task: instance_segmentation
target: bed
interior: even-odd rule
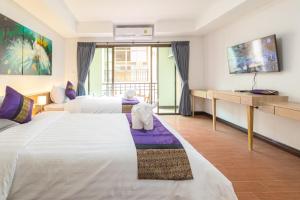
[[[68,111],[72,113],[126,113],[131,112],[132,106],[140,102],[141,100],[137,98],[129,99],[125,99],[121,97],[111,97],[105,96],[101,97],[87,96],[78,96],[80,97],[76,97],[76,99],[72,100],[68,100],[67,102],[59,104],[53,103],[50,104],[45,106],[44,109],[46,111]]]
[[[187,154],[193,174],[193,179],[180,181],[166,180],[142,180],[137,178],[137,159],[135,145],[130,133],[130,126],[125,114],[120,113],[110,114],[98,114],[59,112],[44,112],[34,117],[31,122],[6,129],[0,133],[0,200],[20,200],[38,199],[43,200],[78,199],[92,200],[96,199],[115,200],[154,200],[158,199],[169,200],[233,200],[237,199],[230,181],[200,154],[173,129],[160,119],[161,123],[180,140]]]

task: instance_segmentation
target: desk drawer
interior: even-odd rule
[[[279,115],[278,116],[290,118],[296,120],[300,120],[300,111],[298,111],[291,109],[279,107],[275,107],[275,115]]]
[[[240,104],[241,103],[241,99],[240,96],[231,95],[225,94],[216,93],[215,95],[214,93],[214,98],[226,101]]]
[[[275,114],[275,109],[273,105],[262,105],[264,106],[259,106],[258,109],[259,110],[263,112],[270,113],[271,114]]]

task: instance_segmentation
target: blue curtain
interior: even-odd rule
[[[78,77],[77,92],[77,96],[83,96],[86,94],[84,85],[88,74],[89,68],[94,56],[96,45],[96,43],[80,42],[79,42],[77,46],[77,71]]]
[[[192,114],[191,109],[191,104],[189,86],[188,82],[189,66],[189,49],[190,49],[189,45],[189,41],[177,41],[171,43],[171,46],[175,61],[178,71],[182,80],[182,90],[179,107],[179,112],[180,114],[185,116],[189,116]]]

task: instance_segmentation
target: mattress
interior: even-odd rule
[[[67,111],[73,113],[121,113],[122,111],[122,99],[117,97],[111,97],[105,96],[101,97],[87,96],[78,96],[80,97],[76,97],[76,99],[68,101],[64,106],[65,111]]]
[[[45,106],[44,109],[46,111],[67,111],[73,113],[126,113],[131,112],[132,106],[141,102],[141,100],[137,98],[129,99],[125,99],[121,97],[117,96],[118,97],[110,97],[102,96],[104,97],[84,96],[80,96],[75,99],[62,104],[57,104],[53,103]]]
[[[135,147],[128,122],[124,114],[71,114],[67,112],[45,112],[34,117],[32,122],[7,129],[0,136],[0,200],[27,200],[31,199],[48,200],[76,199],[95,200],[101,199],[110,200],[161,200],[233,200],[237,199],[230,181],[200,154],[172,128],[162,121],[161,122],[178,138],[185,149],[191,165],[194,179],[181,181],[155,180],[138,180],[137,175],[137,160]]]

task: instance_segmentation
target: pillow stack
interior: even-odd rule
[[[50,97],[53,102],[57,104],[60,104],[65,103],[68,99],[72,100],[76,98],[76,92],[74,88],[74,86],[69,80],[65,88],[60,86],[53,86],[53,87],[50,93]]]
[[[8,86],[6,88],[6,94],[3,100],[2,104],[0,108],[0,118],[12,120],[19,123],[26,123],[30,121],[31,121],[32,111],[34,101],[31,99],[22,95],[12,88]]]
[[[50,97],[53,102],[57,104],[60,104],[65,102],[66,101],[65,90],[63,87],[55,86],[54,85],[50,93]]]
[[[70,99],[72,100],[76,98],[76,92],[73,85],[70,81],[68,81],[66,87],[65,91],[65,95]]]

